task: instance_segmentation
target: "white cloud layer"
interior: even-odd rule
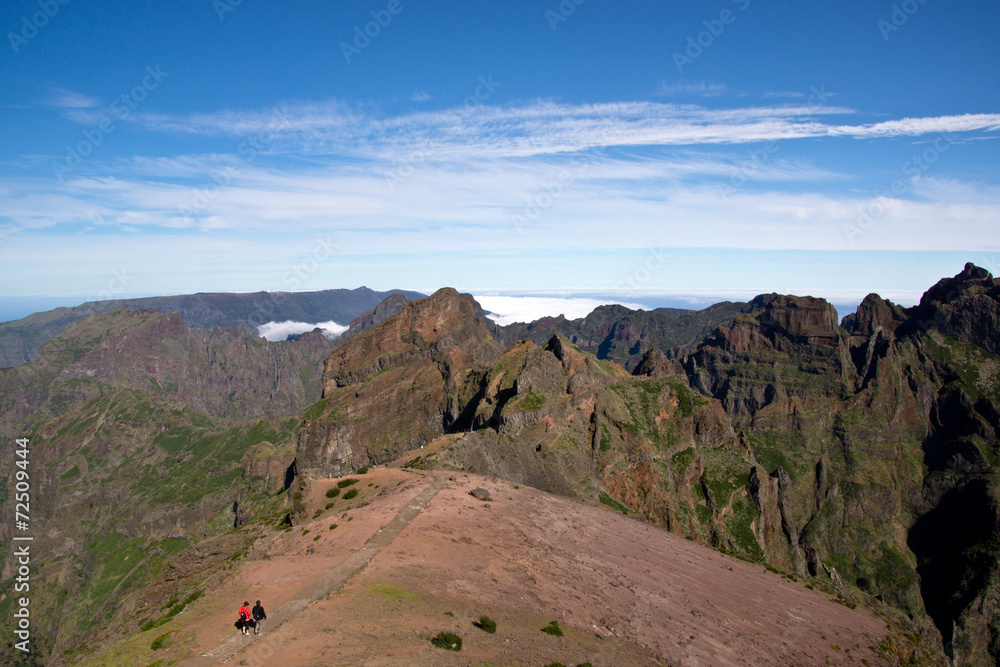
[[[585,317],[600,305],[619,304],[634,310],[643,309],[641,304],[618,301],[586,298],[534,297],[483,295],[474,295],[490,319],[503,326],[517,322],[528,323],[544,317],[554,317],[562,315],[571,320]]]
[[[317,323],[290,321],[279,322],[272,321],[257,327],[258,335],[270,341],[277,341],[286,340],[288,336],[306,333],[318,328],[327,339],[334,340],[346,331],[350,327],[341,325],[333,321]]]

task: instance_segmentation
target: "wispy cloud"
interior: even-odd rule
[[[83,109],[96,107],[100,105],[100,100],[92,96],[58,87],[52,87],[48,94],[44,100],[44,104],[51,107],[65,109]]]
[[[632,309],[640,309],[644,307],[640,304],[613,300],[579,297],[572,298],[521,296],[483,295],[474,295],[490,319],[504,326],[517,322],[532,322],[542,317],[562,315],[571,320],[585,317],[600,305],[619,304]]]
[[[855,138],[868,138],[915,137],[925,135],[980,131],[993,132],[1000,130],[1000,114],[966,114],[960,115],[901,119],[872,124],[856,126],[837,126],[828,128],[828,136],[847,136]]]
[[[424,90],[417,90],[410,96],[410,100],[417,102],[422,102],[430,100],[431,96]]]
[[[245,137],[268,131],[267,149],[232,172],[233,154],[215,153],[87,160],[62,184],[29,161],[0,170],[0,229],[8,233],[5,253],[17,248],[20,262],[31,258],[18,238],[44,238],[45,264],[64,260],[68,266],[94,256],[117,269],[118,257],[148,256],[152,238],[173,272],[240,253],[239,262],[251,262],[250,255],[279,248],[284,237],[307,238],[336,233],[341,253],[369,271],[372,248],[381,253],[476,253],[486,248],[499,251],[565,250],[614,251],[656,246],[807,250],[958,250],[987,247],[1000,214],[1000,193],[994,185],[955,179],[935,170],[907,183],[904,196],[892,200],[863,236],[850,237],[844,231],[902,173],[896,162],[883,177],[865,180],[828,165],[813,150],[821,141],[801,142],[807,151],[785,146],[746,169],[753,141],[816,139],[869,144],[886,138],[907,137],[919,143],[944,132],[967,138],[993,136],[1000,128],[1000,114],[976,114],[844,123],[859,116],[849,108],[786,105],[710,109],[696,105],[640,103],[569,105],[550,102],[387,115],[371,107],[330,102],[194,115],[131,115],[137,129],[166,134],[231,138],[234,149]],[[722,198],[718,187],[738,172],[746,184]],[[208,188],[213,194],[192,214],[191,201]],[[263,238],[262,248],[245,248],[244,236]],[[634,267],[625,267],[608,279],[612,284]],[[328,265],[342,269],[350,261],[341,259]],[[527,217],[527,224],[514,225],[514,215]],[[285,248],[283,257],[294,258],[296,250]]]
[[[522,158],[613,147],[717,145],[830,137],[867,138],[912,137],[935,133],[1000,131],[1000,114],[978,114],[900,119],[871,124],[839,125],[822,122],[823,116],[855,114],[849,107],[793,105],[709,109],[701,106],[644,102],[571,105],[542,102],[519,106],[464,108],[386,116],[375,111],[334,101],[318,104],[305,104],[261,111],[232,111],[186,116],[136,115],[135,121],[152,131],[213,136],[247,136],[266,131],[272,134],[275,151],[394,159],[423,146],[439,154],[460,157]],[[280,112],[283,120],[280,130],[274,130],[274,116]]]

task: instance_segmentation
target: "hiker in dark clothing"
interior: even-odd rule
[[[255,605],[252,610],[252,614],[255,624],[254,630],[255,634],[260,635],[261,633],[262,623],[267,617],[264,609],[261,604],[261,600],[257,600]]]
[[[239,610],[239,623],[242,634],[247,635],[249,634],[248,630],[252,622],[251,617],[251,612],[248,601],[245,601]]]

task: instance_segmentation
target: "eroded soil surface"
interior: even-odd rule
[[[283,665],[564,665],[796,665],[885,664],[869,646],[880,645],[888,635],[887,624],[865,608],[849,609],[823,593],[610,510],[493,479],[458,472],[416,517],[340,589],[290,617],[268,621],[262,638],[243,649],[226,664]],[[271,614],[357,551],[433,480],[432,474],[378,467],[357,477],[358,498],[329,500],[325,494],[338,480],[314,480],[307,500],[310,516],[322,508],[321,516],[286,533],[275,531],[254,548],[251,558],[217,581],[207,596],[178,618],[172,645],[155,656],[190,663],[237,632],[232,626],[239,603],[261,599]],[[443,631],[454,632],[464,640],[460,653],[435,647],[427,639]],[[496,621],[496,634],[489,634],[472,625],[483,614]],[[493,499],[483,502],[468,494],[474,488],[486,488]],[[565,632],[561,638],[541,631],[554,620]]]

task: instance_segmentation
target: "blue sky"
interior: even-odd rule
[[[648,305],[697,305],[769,291],[809,294],[849,305],[873,290],[909,305],[932,283],[972,260],[996,273],[1000,257],[1000,4],[996,0],[802,3],[731,0],[679,3],[581,1],[449,3],[427,0],[271,3],[260,0],[185,0],[125,5],[97,0],[11,0],[0,12],[0,298],[45,295],[73,300],[200,291],[303,290],[361,286],[429,290],[448,285],[478,294],[595,295]]]

